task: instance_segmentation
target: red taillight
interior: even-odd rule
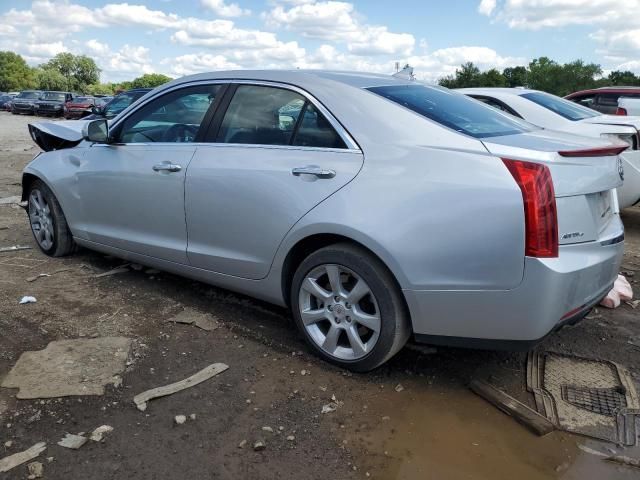
[[[618,107],[615,113],[615,115],[623,116],[627,116],[628,115],[628,111],[624,108],[620,107]]]
[[[550,171],[545,165],[529,162],[503,159],[504,163],[514,178],[521,190],[524,203],[525,223],[525,255],[533,257],[545,258],[558,257],[559,253],[558,230],[558,225],[556,203],[554,189]]]

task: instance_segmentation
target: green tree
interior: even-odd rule
[[[87,86],[82,92],[92,95],[100,94],[107,95],[113,95],[114,93],[116,84],[110,83],[95,83]]]
[[[36,68],[34,71],[35,84],[36,88],[43,90],[65,90],[67,87],[67,80],[61,73],[54,69],[48,68]]]
[[[480,86],[485,87],[507,87],[507,80],[501,72],[494,68],[480,74],[478,81]]]
[[[507,87],[515,88],[516,87],[523,87],[527,86],[527,78],[528,72],[526,67],[522,66],[518,66],[514,67],[509,67],[504,69],[503,74],[505,78]]]
[[[46,63],[40,66],[41,68],[54,70],[60,73],[66,80],[66,89],[71,90],[84,91],[88,85],[97,83],[99,79],[100,70],[93,59],[83,55],[77,56],[67,52],[58,54]]]
[[[605,83],[609,85],[616,86],[640,86],[640,77],[636,76],[633,72],[629,71],[612,71],[609,75]]]
[[[456,70],[455,75],[451,76],[451,75],[444,78],[439,81],[439,85],[449,88],[461,88],[476,87],[480,86],[481,78],[480,69],[471,62],[462,64],[460,68]]]
[[[32,70],[21,56],[13,52],[7,51],[0,51],[0,91],[17,91],[29,88],[35,87]]]
[[[130,88],[154,88],[168,82],[172,80],[172,78],[165,75],[156,73],[146,74],[134,79],[130,84]]]

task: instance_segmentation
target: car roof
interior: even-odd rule
[[[180,78],[168,83],[163,86],[170,86],[193,81],[214,80],[230,80],[272,81],[283,83],[289,83],[302,86],[317,83],[336,82],[359,88],[394,85],[417,84],[413,81],[397,78],[390,75],[344,71],[316,70],[308,70],[296,69],[294,70],[236,70],[202,73]]]
[[[520,96],[526,93],[530,93],[539,92],[538,90],[523,88],[509,88],[489,87],[484,88],[466,88],[456,89],[456,91],[466,94],[488,95],[493,94],[507,94]]]
[[[640,86],[636,87],[632,86],[616,86],[614,87],[602,87],[590,89],[583,90],[569,94],[566,98],[570,98],[579,95],[591,94],[604,93],[625,93],[630,91],[634,91],[640,92]]]

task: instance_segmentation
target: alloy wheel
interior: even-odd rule
[[[48,250],[52,248],[55,238],[53,218],[50,206],[45,199],[40,190],[35,189],[30,192],[28,206],[28,210],[31,227],[37,242],[43,250]]]
[[[302,322],[306,331],[316,345],[329,355],[341,360],[359,360],[371,352],[379,337],[381,326],[380,312],[375,296],[366,282],[352,270],[344,266],[336,264],[324,264],[315,268],[307,274],[301,285],[299,293],[299,305]]]

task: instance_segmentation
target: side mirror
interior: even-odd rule
[[[91,109],[92,113],[97,115],[101,115],[103,114],[102,109],[102,107],[94,105]]]
[[[91,142],[100,143],[108,143],[109,139],[109,130],[108,123],[106,119],[98,119],[90,121],[86,126],[84,133],[84,139]]]

